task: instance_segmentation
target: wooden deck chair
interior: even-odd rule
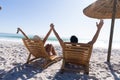
[[[63,61],[61,69],[61,73],[62,73],[66,70],[75,71],[79,72],[82,71],[86,74],[89,74],[89,64],[92,51],[92,45],[88,44],[80,43],[76,43],[64,42],[63,47]],[[78,65],[79,67],[80,68],[75,68],[75,66],[72,67],[72,63],[74,65]],[[69,67],[70,65],[70,63],[72,68]],[[67,66],[68,64],[69,66]]]
[[[87,43],[76,43],[79,41],[76,39],[75,43],[68,42],[64,42],[60,37],[58,33],[56,31],[54,27],[53,23],[50,25],[55,35],[59,41],[63,51],[63,60],[61,70],[61,72],[64,72],[64,70],[79,71],[83,70],[85,74],[89,74],[89,64],[92,51],[93,45],[96,41],[100,32],[100,30],[102,27],[104,23],[103,24],[103,20],[99,20],[101,21],[98,23],[96,23],[97,29],[97,30],[91,41],[90,41]],[[80,66],[81,70],[79,69],[79,70],[77,69],[71,68],[73,69],[68,68],[68,66],[65,66],[70,64],[82,66],[81,67]]]
[[[26,63],[30,63],[32,61],[36,59],[41,58],[45,59],[44,65],[41,65],[42,68],[46,68],[50,65],[61,60],[61,57],[59,57],[56,55],[49,56],[46,51],[44,47],[43,41],[42,40],[38,40],[40,41],[34,39],[30,39],[19,27],[17,30],[17,34],[20,30],[22,33],[22,34],[26,37],[22,39],[24,44],[30,53],[29,55]],[[31,56],[33,56],[35,57],[31,59]]]

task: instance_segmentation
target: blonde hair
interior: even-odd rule
[[[36,35],[32,38],[35,40],[43,40],[37,35]]]

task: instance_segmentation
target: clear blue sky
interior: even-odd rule
[[[0,12],[0,32],[9,33],[16,33],[17,26],[23,29],[27,34],[31,34],[44,35],[46,34],[50,27],[49,28],[50,23],[54,23],[55,27],[55,28],[61,37],[69,37],[74,34],[80,38],[86,38],[91,39],[96,31],[96,22],[100,21],[97,19],[90,18],[84,15],[83,13],[83,9],[96,0],[0,0],[0,6],[2,6],[2,10]],[[109,40],[109,35],[111,23],[111,20],[104,20],[104,25],[99,36],[99,40]],[[120,35],[119,37],[120,31],[120,21],[118,20],[116,20],[114,34],[114,39],[119,40],[120,40]]]

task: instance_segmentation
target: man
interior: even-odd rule
[[[93,45],[96,41],[100,32],[100,31],[104,23],[102,19],[100,20],[100,22],[98,23],[96,22],[97,30],[93,38],[92,38],[92,40],[88,42],[87,44],[90,44]],[[60,44],[63,47],[63,40],[62,40],[54,28],[54,25],[52,24],[50,26],[51,26],[51,28],[59,41],[59,40]],[[76,36],[72,36],[70,40],[72,43],[77,43],[78,42],[78,40]],[[74,40],[74,39],[76,39]],[[74,42],[75,41],[75,42]]]

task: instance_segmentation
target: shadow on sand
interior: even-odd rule
[[[92,76],[78,73],[74,72],[65,72],[62,74],[59,72],[61,71],[57,72],[55,76],[54,75],[53,80],[99,80],[94,76]]]
[[[7,72],[6,73],[3,78],[0,78],[0,80],[27,80],[31,78],[34,78],[35,80],[35,75],[42,72],[43,71],[40,67],[35,64],[26,64],[20,65],[22,64],[16,64],[18,65],[9,71]],[[90,75],[84,75],[80,73],[70,72],[65,72],[62,74],[61,75],[60,71],[55,72],[57,71],[55,70],[56,71],[52,70],[50,71],[54,71],[52,72],[56,74],[53,76],[51,75],[47,76],[46,80],[48,78],[50,80],[100,80],[98,79],[93,75],[94,76]],[[110,71],[114,78],[114,80],[120,80],[119,76],[118,77],[117,73],[119,74],[120,72],[119,73],[120,69],[120,64],[116,65],[118,64],[113,64],[105,62],[108,66],[106,69],[109,71]],[[39,80],[43,80],[40,75]],[[4,71],[4,70],[0,70],[1,71],[5,72]],[[51,67],[50,69],[52,69]]]
[[[39,67],[41,66],[37,67],[35,66],[30,64],[26,64],[20,65],[21,64],[18,65],[9,71],[8,71],[6,75],[5,74],[2,80],[19,80],[17,79],[22,80],[27,80],[31,78],[38,73],[39,73],[43,70]],[[42,80],[41,78],[40,80]]]
[[[119,71],[120,69],[120,64],[113,64],[115,63],[112,64],[108,62],[104,62],[107,64],[110,71],[114,78],[114,80],[120,80],[120,78],[117,74],[116,76],[116,73],[120,73]]]

